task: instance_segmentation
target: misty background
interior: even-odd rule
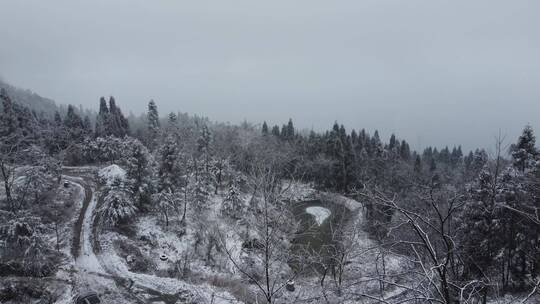
[[[462,145],[465,150],[480,147],[491,148],[499,128],[510,140],[517,137],[525,124],[540,128],[540,1],[317,1],[144,1],[33,1],[5,0],[0,4],[0,76],[13,85],[32,90],[59,103],[69,103],[97,109],[99,97],[113,95],[122,108],[137,115],[145,111],[149,99],[155,99],[162,115],[177,110],[206,116],[213,120],[236,123],[246,120],[256,123],[283,124],[291,117],[298,128],[321,130],[330,128],[336,120],[350,129],[378,130],[386,140],[392,131],[418,149],[427,146]]]

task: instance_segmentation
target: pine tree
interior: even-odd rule
[[[357,132],[353,129],[352,129],[351,133],[350,137],[351,135],[351,142],[353,146],[353,150],[355,148],[358,142],[358,136]]]
[[[83,122],[80,116],[76,113],[74,108],[72,105],[68,105],[68,110],[65,118],[64,119],[64,125],[67,131],[68,131],[69,141],[77,143],[81,142],[84,138],[84,127]]]
[[[453,167],[455,167],[461,163],[462,162],[463,154],[461,147],[461,146],[456,147],[458,148],[454,147],[453,149],[450,156],[450,162]]]
[[[60,126],[62,123],[62,119],[60,113],[57,111],[55,111],[54,120],[54,122],[56,126]]]
[[[0,136],[6,137],[15,133],[17,129],[16,115],[15,114],[14,105],[11,99],[8,95],[5,89],[2,88],[0,91],[0,99],[2,99],[2,103],[3,109],[0,124],[1,122]]]
[[[109,114],[109,110],[107,106],[107,103],[104,97],[100,97],[100,105],[98,115],[96,119],[95,133],[95,137],[103,137],[108,135],[109,134],[107,129],[108,127]]]
[[[466,267],[465,271],[469,276],[474,277],[481,276],[484,271],[488,271],[493,265],[495,256],[500,250],[502,245],[498,236],[501,231],[497,219],[499,217],[496,203],[496,193],[498,178],[493,176],[489,171],[483,170],[470,191],[470,196],[464,206],[462,218],[460,219],[461,226],[460,230],[462,235],[461,240],[463,248]]]
[[[103,204],[100,210],[104,220],[111,225],[115,226],[134,216],[137,210],[133,198],[132,188],[127,181],[120,178],[115,178],[111,183],[106,185],[103,200]]]
[[[224,215],[230,217],[234,219],[239,219],[243,218],[246,211],[246,207],[240,197],[239,192],[235,184],[231,182],[229,188],[228,193],[222,205],[221,212]]]
[[[402,140],[400,147],[400,157],[404,160],[408,161],[411,157],[411,153],[409,145],[405,140]]]
[[[438,160],[443,163],[448,164],[450,163],[450,151],[447,145],[445,148],[444,148],[440,151]]]
[[[169,191],[173,193],[177,191],[185,183],[183,176],[184,176],[181,164],[182,160],[182,157],[179,146],[175,138],[168,136],[158,151],[157,155],[158,169],[158,191]]]
[[[371,139],[371,149],[374,157],[380,157],[382,156],[384,151],[381,140],[380,139],[378,131],[376,130],[372,138]]]
[[[465,166],[465,171],[468,175],[470,173],[472,164],[473,162],[474,156],[473,151],[470,151],[468,155],[463,158],[464,168]]]
[[[523,172],[527,169],[532,167],[537,156],[538,156],[538,152],[535,146],[535,138],[534,133],[531,126],[527,125],[524,129],[516,144],[511,147],[511,152],[514,166],[518,169]]]
[[[109,116],[106,122],[107,127],[107,135],[113,135],[117,137],[123,137],[129,134],[129,125],[128,121],[124,116],[120,108],[116,104],[115,100],[112,95],[109,100]]]
[[[421,174],[422,172],[422,163],[421,158],[418,154],[415,159],[414,168],[414,172],[417,174]]]
[[[109,101],[109,116],[106,122],[107,131],[107,135],[114,135],[118,137],[119,137],[118,134],[121,133],[121,128],[119,119],[118,114],[118,110],[116,106],[115,100],[113,96],[110,96]]]
[[[138,202],[138,209],[142,212],[146,207],[145,205],[149,203],[150,193],[153,192],[153,184],[152,180],[154,173],[154,164],[152,156],[147,149],[139,140],[126,136],[122,143],[123,149],[122,147],[123,153],[121,161],[122,166],[126,169],[127,176],[132,186],[132,191]]]
[[[295,134],[295,131],[294,126],[292,120],[293,119],[289,119],[288,123],[286,127],[286,135],[285,133],[286,139],[290,140],[294,138]]]
[[[148,105],[147,120],[148,136],[147,141],[150,148],[154,147],[156,142],[159,137],[160,133],[160,124],[158,111],[157,106],[154,100],[150,100]]]
[[[197,145],[199,156],[202,157],[204,164],[204,171],[208,176],[209,172],[210,156],[211,152],[210,149],[211,135],[209,129],[205,123],[201,128],[201,132],[199,137],[197,140]]]
[[[391,135],[388,146],[388,150],[393,151],[397,148],[397,144],[398,144],[396,137],[394,134],[391,134]]]
[[[432,157],[430,160],[430,168],[429,168],[432,173],[437,169],[437,165],[435,160],[436,159]]]
[[[272,132],[272,135],[279,138],[280,136],[280,129],[278,125],[275,125],[272,129],[271,134]]]
[[[90,136],[91,136],[92,132],[93,132],[92,127],[91,120],[90,122],[90,118],[87,114],[84,118],[83,123],[83,128],[85,137]]]
[[[488,161],[488,156],[486,151],[484,150],[476,149],[473,155],[473,158],[471,162],[470,169],[473,176],[476,176],[484,167]]]
[[[266,136],[266,134],[267,136],[269,132],[267,123],[265,122],[267,121],[264,121],[262,127],[262,135]]]
[[[528,174],[526,184],[527,197],[520,209],[526,216],[522,220],[530,226],[523,231],[528,234],[525,239],[529,241],[524,249],[525,251],[529,252],[528,256],[533,259],[529,261],[531,277],[537,277],[540,273],[540,259],[534,258],[540,256],[540,216],[539,212],[540,208],[540,162],[537,162],[534,168]]]
[[[283,124],[281,128],[280,135],[279,137],[284,140],[286,140],[288,138],[288,134],[287,125]]]

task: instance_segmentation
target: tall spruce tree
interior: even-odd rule
[[[108,135],[108,130],[109,110],[107,104],[107,103],[104,97],[100,97],[100,105],[98,114],[96,119],[95,130],[95,137],[104,137]]]
[[[269,132],[268,126],[266,122],[267,121],[264,121],[262,127],[262,134],[266,136],[267,134],[268,136]]]
[[[156,142],[160,135],[160,124],[158,110],[157,106],[153,99],[148,103],[147,120],[147,125],[148,135],[147,142],[149,147],[155,147]]]
[[[83,141],[85,134],[83,121],[79,115],[75,112],[75,108],[71,105],[68,105],[68,108],[66,116],[64,119],[64,125],[68,133],[69,141],[72,142],[78,143]]]
[[[523,172],[527,169],[532,167],[535,160],[538,155],[538,152],[535,146],[536,140],[531,125],[526,125],[522,132],[522,135],[518,139],[517,143],[511,147],[511,152],[514,166],[519,170]]]
[[[278,125],[274,125],[271,131],[271,134],[276,137],[280,137],[280,129]]]

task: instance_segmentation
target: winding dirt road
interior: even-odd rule
[[[105,293],[104,298],[109,298],[116,303],[147,303],[138,298],[127,290],[128,281],[108,272],[99,259],[94,248],[94,243],[97,238],[94,232],[95,211],[97,206],[97,201],[95,197],[95,184],[90,176],[79,174],[73,177],[74,173],[68,172],[73,175],[64,175],[65,179],[75,186],[80,188],[82,195],[82,206],[80,212],[74,226],[73,232],[71,252],[75,262],[75,276],[74,280],[79,292],[84,292],[90,290],[95,291],[101,294]]]
[[[155,277],[151,275],[130,273],[122,270],[118,265],[110,265],[109,261],[105,262],[100,255],[100,244],[97,231],[99,231],[99,220],[96,220],[98,204],[95,181],[92,174],[66,171],[64,178],[81,190],[83,200],[80,212],[74,226],[71,252],[75,260],[75,267],[78,274],[76,282],[80,289],[87,289],[96,291],[101,294],[104,290],[107,297],[111,297],[115,303],[135,303],[139,304],[150,303],[156,303],[175,304],[186,295],[187,290],[178,290],[179,280]],[[162,289],[171,291],[173,285],[178,292],[164,293]]]

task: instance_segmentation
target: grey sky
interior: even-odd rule
[[[96,108],[100,96],[114,95],[124,111],[143,112],[149,99],[155,99],[162,114],[174,110],[204,115],[213,120],[238,122],[244,119],[255,122],[284,123],[291,117],[299,127],[319,130],[330,127],[336,119],[348,128],[378,129],[385,138],[393,131],[416,147],[428,145],[461,144],[467,149],[478,146],[491,146],[499,129],[513,141],[525,124],[530,123],[540,132],[540,1],[457,0],[343,1],[314,0],[290,1],[182,1],[164,0],[84,1],[2,0],[0,7],[0,75],[12,84],[35,91],[60,103],[71,103]]]

